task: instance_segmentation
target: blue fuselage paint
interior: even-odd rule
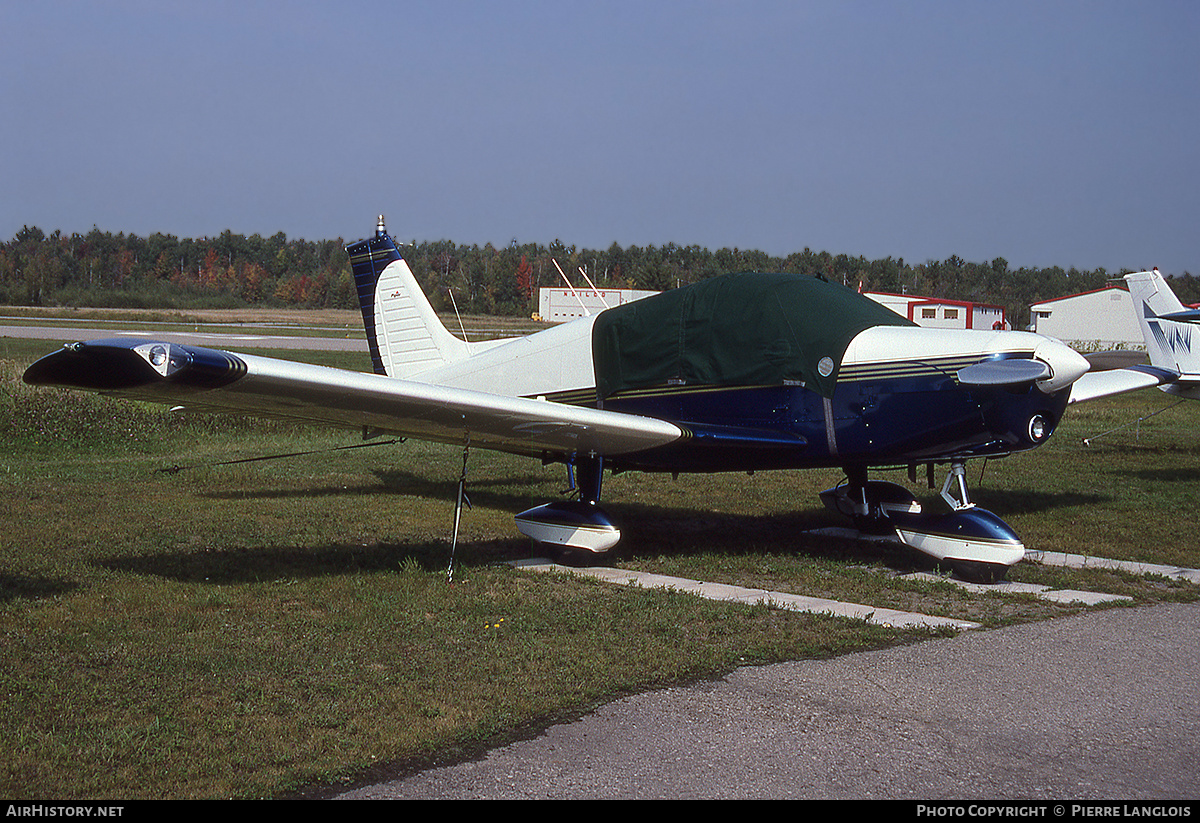
[[[669,420],[698,434],[678,443],[610,461],[611,467],[653,471],[717,472],[843,466],[886,467],[1010,454],[1038,447],[1051,435],[1066,408],[1070,389],[1047,395],[1030,385],[1017,389],[960,385],[951,376],[840,383],[830,400],[801,386],[740,387],[666,391],[606,399],[604,408]],[[702,437],[707,427],[745,430],[745,437]],[[1030,433],[1030,420],[1040,415],[1046,423],[1036,440]],[[795,437],[795,445],[783,443],[784,436]]]

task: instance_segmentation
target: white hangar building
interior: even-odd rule
[[[923,327],[970,329],[1010,329],[1003,306],[946,299],[872,292],[863,292],[866,296]]]
[[[1043,335],[1056,338],[1076,347],[1085,349],[1142,348],[1145,344],[1133,309],[1130,293],[1119,285],[1045,301],[1031,305],[1031,330]]]
[[[864,291],[864,295],[923,327],[971,329],[1011,329],[1002,306],[965,301]],[[539,289],[539,310],[537,319],[555,323],[567,322],[583,316],[598,314],[600,311],[660,293],[656,291],[617,289],[575,289],[557,287]]]
[[[597,314],[607,308],[611,308],[660,293],[656,291],[620,289],[599,289],[539,288],[539,319],[548,322],[558,323],[570,321],[583,316]]]

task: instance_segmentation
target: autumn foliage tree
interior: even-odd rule
[[[1053,267],[1013,269],[1003,257],[976,263],[957,257],[914,264],[892,257],[875,260],[807,248],[779,258],[754,250],[724,247],[714,251],[698,246],[621,246],[614,243],[606,249],[584,249],[555,240],[548,245],[513,242],[504,248],[439,241],[404,244],[404,256],[436,309],[471,314],[530,315],[539,287],[561,284],[558,268],[574,278],[581,270],[599,288],[669,289],[725,273],[740,271],[782,271],[813,275],[854,288],[1001,304],[1018,327],[1027,322],[1030,303],[1104,287],[1120,272]],[[343,240],[305,241],[282,234],[245,236],[226,231],[217,237],[181,238],[158,233],[145,237],[99,231],[67,235],[26,226],[0,248],[0,301],[6,304],[183,308],[194,307],[280,306],[356,309],[357,296]],[[1176,272],[1171,286],[1185,303],[1200,303],[1200,282],[1188,272]]]

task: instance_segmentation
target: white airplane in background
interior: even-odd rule
[[[600,505],[605,470],[686,473],[839,467],[847,481],[820,497],[863,527],[893,532],[906,544],[974,579],[998,579],[1025,554],[1023,543],[999,517],[970,503],[963,466],[971,458],[1003,456],[1035,448],[1050,439],[1089,364],[1061,341],[1026,332],[922,328],[842,285],[803,275],[747,273],[712,278],[519,338],[470,343],[454,336],[441,324],[380,218],[375,237],[348,246],[375,370],[370,374],[163,342],[109,340],[74,343],[35,362],[24,374],[29,384],[67,386],[198,410],[277,416],[455,444],[522,454],[565,465],[576,499],[549,503],[516,515],[517,527],[536,542],[597,559],[611,551],[621,534]],[[867,478],[870,470],[949,466],[942,496],[950,506],[946,513],[925,512],[904,486]],[[1187,319],[1157,316],[1169,348],[1191,343],[1172,329]]]
[[[1157,269],[1124,275],[1150,360],[1150,365],[1137,365],[1119,369],[1089,372],[1076,381],[1072,389],[1070,402],[1075,403],[1158,385],[1166,393],[1185,399],[1200,400],[1200,310],[1190,309],[1182,304]]]

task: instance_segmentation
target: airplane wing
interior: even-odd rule
[[[74,343],[33,363],[24,374],[25,383],[87,389],[105,394],[170,405],[193,411],[234,413],[291,419],[339,427],[359,428],[427,440],[475,446],[528,455],[589,453],[616,455],[662,446],[686,435],[678,426],[658,419],[539,400],[448,388],[390,377],[172,343],[113,339]]]
[[[1087,372],[1074,382],[1072,388],[1069,403],[1073,404],[1150,387],[1161,386],[1175,382],[1181,376],[1176,372],[1151,366],[1139,365],[1126,368]]]

